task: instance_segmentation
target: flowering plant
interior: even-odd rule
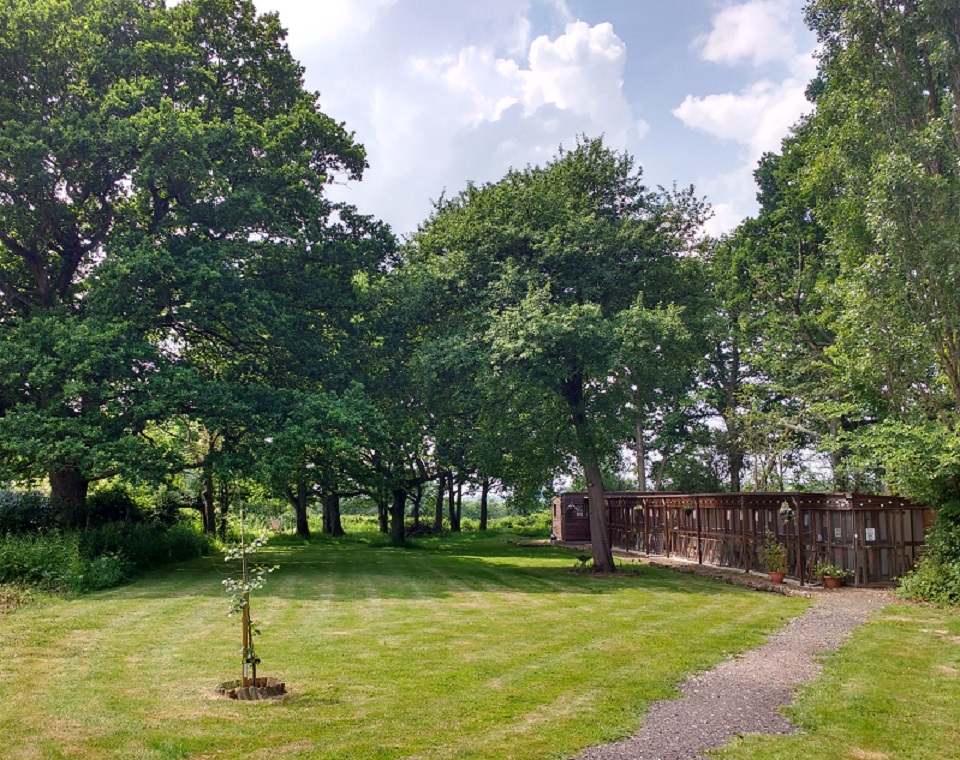
[[[826,561],[818,561],[814,569],[814,574],[821,577],[825,577],[843,579],[854,575],[849,571],[837,565]]]

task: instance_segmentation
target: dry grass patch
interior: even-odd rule
[[[890,755],[886,753],[864,750],[859,748],[855,748],[849,751],[849,757],[852,760],[890,760]]]

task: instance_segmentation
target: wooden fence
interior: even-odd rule
[[[912,568],[922,549],[925,532],[933,519],[929,509],[897,497],[842,493],[768,493],[680,494],[618,492],[605,494],[611,542],[616,549],[650,555],[675,556],[702,563],[751,571],[761,569],[757,554],[768,530],[787,547],[789,576],[803,584],[815,580],[813,570],[818,561],[829,561],[851,571],[853,585],[886,585]],[[554,499],[554,536],[561,541],[589,541],[588,502],[584,493],[568,493]]]

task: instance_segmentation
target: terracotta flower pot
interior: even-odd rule
[[[826,577],[826,576],[822,578],[824,588],[829,589],[834,589],[839,588],[842,584],[842,579],[834,577]]]
[[[770,581],[776,584],[781,584],[784,582],[785,574],[784,572],[778,572],[770,571],[769,574]]]

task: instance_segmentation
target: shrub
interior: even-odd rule
[[[92,527],[100,526],[115,522],[140,522],[143,517],[140,509],[125,486],[118,483],[96,490],[88,496],[86,504],[87,524]]]
[[[195,558],[209,551],[209,539],[188,524],[177,524],[168,529],[156,524],[127,525],[114,523],[94,530],[68,532],[50,531],[28,534],[10,534],[0,537],[0,584],[21,584],[44,589],[82,593],[116,586],[135,573],[167,563]]]
[[[925,551],[913,570],[902,579],[898,592],[902,597],[915,600],[926,601],[941,605],[960,605],[960,526],[941,518],[934,529],[926,538]]]
[[[168,528],[154,523],[131,525],[112,523],[100,528],[79,533],[79,551],[84,557],[91,558],[114,554],[124,556],[137,570],[145,570],[172,562],[187,560],[209,553],[211,540],[190,524],[178,523]]]
[[[0,533],[21,533],[56,528],[62,521],[62,516],[47,496],[37,492],[20,492],[4,490],[0,492]]]
[[[552,516],[548,509],[530,514],[506,517],[491,521],[489,527],[493,529],[507,530],[521,536],[531,536],[549,535],[552,525]]]
[[[80,593],[111,587],[120,583],[130,574],[131,566],[120,554],[113,554],[96,557],[84,557],[79,550],[78,534],[51,531],[43,533],[16,535],[8,535],[0,540],[0,583],[26,585],[47,590],[69,591]]]
[[[28,535],[9,534],[0,539],[0,583],[11,584],[21,584],[48,589],[63,587],[71,559],[77,557],[76,538],[56,532],[42,534]]]
[[[764,535],[764,539],[758,551],[758,558],[761,565],[765,571],[772,573],[783,573],[787,572],[787,550],[785,545],[778,541],[776,535],[767,528]]]
[[[120,554],[109,554],[91,558],[78,557],[70,563],[68,569],[63,578],[65,587],[75,593],[85,593],[113,587],[118,585],[128,578],[132,573],[132,566]]]

